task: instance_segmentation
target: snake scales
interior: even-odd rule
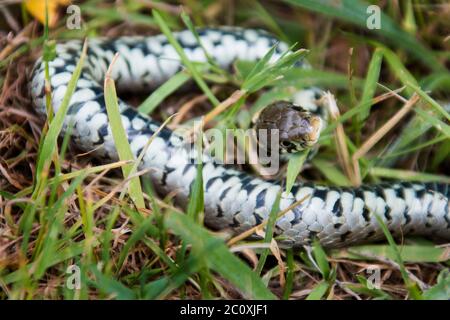
[[[297,183],[289,194],[283,193],[279,204],[280,210],[287,208],[300,199],[309,196],[304,202],[290,210],[276,221],[274,233],[283,245],[297,246],[309,243],[315,237],[326,247],[342,246],[357,242],[367,242],[382,238],[383,234],[374,213],[380,216],[394,235],[415,234],[450,240],[450,188],[448,184],[398,182],[349,188],[320,186],[312,183]],[[89,43],[88,56],[70,103],[63,130],[73,122],[72,137],[78,147],[86,151],[92,151],[98,158],[112,161],[118,158],[108,121],[103,92],[103,78],[115,53],[120,53],[112,74],[119,89],[132,91],[155,88],[171,77],[182,68],[178,55],[163,34],[151,37],[124,37],[114,40],[91,39]],[[214,229],[231,229],[235,232],[243,232],[267,219],[281,186],[277,184],[219,164],[212,158],[205,155],[203,161],[205,224]],[[199,29],[200,46],[190,30],[174,33],[190,61],[206,62],[205,50],[223,68],[228,68],[235,59],[256,61],[264,56],[272,46],[277,45],[272,59],[277,60],[289,47],[263,31],[233,28]],[[192,162],[192,156],[183,148],[180,136],[167,129],[163,129],[147,149],[140,168],[152,168],[149,174],[154,184],[160,192],[167,193],[177,189],[176,200],[179,205],[186,206],[189,198],[190,188],[196,176],[196,167]],[[56,45],[57,57],[49,63],[53,109],[56,113],[60,106],[70,78],[81,52],[82,41],[75,40]],[[137,157],[160,124],[146,115],[140,114],[120,99],[119,106],[132,151]],[[30,89],[35,106],[41,115],[46,116],[44,84],[45,71],[42,58],[37,61],[33,71]],[[294,102],[312,113],[321,111],[316,99],[323,93],[317,89],[304,89],[293,96]]]

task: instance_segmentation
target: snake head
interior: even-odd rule
[[[279,130],[279,144],[282,151],[292,153],[310,148],[316,144],[320,136],[323,124],[322,118],[306,110],[299,106],[289,102],[283,101],[278,101],[266,107],[259,116],[255,125],[256,132],[259,142],[261,138],[260,134],[267,134],[267,145],[271,146],[271,129]],[[259,129],[267,129],[262,131]]]

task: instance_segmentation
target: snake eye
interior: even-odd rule
[[[296,111],[299,112],[305,112],[306,110],[302,107],[298,105],[292,105],[291,108]]]
[[[289,149],[293,147],[294,147],[293,143],[292,143],[288,141],[282,141],[281,144],[282,147],[288,149]]]

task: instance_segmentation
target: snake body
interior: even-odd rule
[[[279,204],[279,210],[285,209],[306,196],[306,200],[277,219],[274,229],[275,235],[284,246],[298,246],[310,243],[315,237],[326,247],[343,246],[358,242],[367,242],[382,238],[384,234],[374,214],[381,218],[395,236],[410,234],[429,236],[446,240],[450,239],[450,185],[439,183],[420,183],[396,182],[356,187],[343,187],[323,186],[310,183],[296,183],[289,193],[283,192]],[[124,37],[113,40],[90,38],[87,59],[70,102],[63,128],[63,132],[73,122],[71,134],[78,147],[108,161],[116,161],[118,157],[108,120],[103,91],[103,78],[115,53],[120,53],[112,72],[118,89],[133,91],[154,89],[183,68],[178,55],[164,34],[150,37]],[[282,186],[220,164],[211,157],[203,155],[203,168],[205,224],[214,229],[230,229],[237,233],[245,231],[267,220],[273,205]],[[201,46],[191,31],[182,31],[174,34],[189,59],[193,61],[206,62],[206,53],[223,68],[228,68],[235,59],[256,61],[262,58],[272,46],[277,46],[271,60],[276,61],[289,47],[264,31],[234,28],[213,28],[198,30]],[[181,206],[187,206],[191,189],[196,176],[196,166],[193,162],[193,155],[184,148],[181,137],[165,127],[158,133],[145,153],[140,168],[151,168],[149,174],[158,191],[165,194],[176,191],[175,201]],[[81,52],[82,42],[76,39],[56,45],[56,58],[49,63],[53,110],[57,113]],[[138,112],[119,99],[119,107],[124,127],[134,156],[138,157],[149,139],[159,128],[161,124]],[[44,83],[45,73],[43,58],[36,62],[30,86],[31,94],[38,113],[46,117],[46,109]],[[294,94],[293,100],[303,108],[314,113],[320,113],[317,101],[318,89],[306,89]]]

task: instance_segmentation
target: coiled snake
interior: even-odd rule
[[[306,200],[278,218],[273,232],[285,246],[300,246],[317,237],[324,246],[331,247],[376,240],[384,236],[374,214],[380,216],[394,235],[416,234],[450,240],[450,189],[448,184],[396,182],[350,188],[322,186],[310,183],[297,183],[289,194],[283,193],[279,205],[281,211],[306,196]],[[120,53],[112,74],[119,89],[133,90],[157,87],[182,69],[179,56],[163,34],[151,37],[124,37],[114,40],[91,39],[89,43],[88,58],[71,99],[63,130],[67,129],[69,123],[73,123],[72,137],[78,147],[103,159],[112,161],[118,158],[108,121],[102,84],[105,73],[115,53]],[[237,233],[255,226],[267,219],[280,189],[280,185],[219,164],[206,154],[203,161],[205,224],[214,229],[231,229]],[[289,47],[263,31],[234,28],[199,29],[200,46],[195,36],[189,31],[174,33],[190,61],[206,62],[205,50],[222,68],[228,68],[235,59],[254,61],[262,58],[272,46],[277,45],[272,59],[276,61]],[[189,198],[190,188],[196,176],[196,167],[192,162],[192,156],[182,145],[180,136],[165,127],[151,143],[142,160],[141,168],[152,168],[149,174],[154,184],[160,192],[167,193],[176,190],[176,202],[185,207]],[[322,121],[316,115],[322,111],[318,101],[323,92],[318,89],[305,89],[294,94],[293,101],[300,106],[278,104],[268,107],[264,117],[270,122],[260,121],[263,127],[269,127],[276,123],[288,124],[298,132],[285,141],[285,148],[296,149],[307,146],[309,141],[317,140]],[[57,111],[61,103],[82,48],[82,41],[75,40],[56,45],[57,57],[49,63],[53,109]],[[136,158],[161,124],[140,113],[119,99],[122,120],[133,153]],[[41,115],[46,115],[44,81],[45,73],[43,60],[39,59],[35,66],[30,87],[34,104]],[[291,120],[300,115],[294,111],[307,114],[311,121]],[[307,134],[308,141],[299,139]]]

